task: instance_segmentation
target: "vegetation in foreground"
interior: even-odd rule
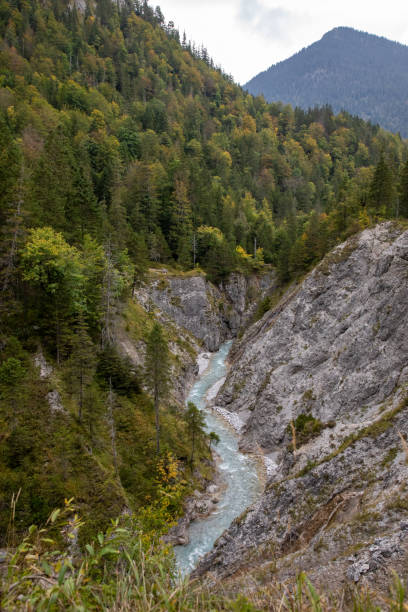
[[[84,546],[84,553],[78,553],[77,534],[81,522],[70,499],[66,500],[64,509],[52,512],[44,528],[32,526],[21,544],[9,554],[7,573],[3,576],[1,590],[1,604],[4,611],[24,610],[28,612],[81,611],[95,610],[157,612],[207,611],[256,612],[261,610],[294,612],[348,610],[359,612],[375,612],[383,610],[402,612],[408,608],[405,588],[396,575],[392,581],[389,597],[383,597],[368,589],[350,590],[346,593],[332,594],[317,592],[304,574],[300,575],[294,585],[272,584],[267,587],[252,588],[243,594],[236,595],[236,589],[217,583],[208,583],[183,579],[177,573],[171,549],[162,542],[161,537],[168,528],[166,510],[156,506],[144,511],[137,516],[125,516],[114,521],[105,533],[99,533],[93,542]]]

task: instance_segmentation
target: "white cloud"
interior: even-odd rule
[[[305,24],[305,15],[293,12],[281,6],[266,6],[259,0],[241,0],[237,17],[243,28],[249,28],[268,39],[290,40],[293,34],[293,30],[298,28],[301,23],[304,28]]]
[[[285,0],[183,0],[152,0],[153,4],[159,3],[167,20],[173,20],[181,32],[185,30],[188,36],[197,43],[205,45],[216,63],[220,65],[238,81],[244,83],[262,70],[279,61],[283,60],[322,37],[324,33],[337,26],[349,26],[408,44],[408,25],[406,3],[402,0],[357,0],[343,0],[339,3],[332,0]]]

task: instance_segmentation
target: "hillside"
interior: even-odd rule
[[[408,112],[406,103],[408,98],[408,76],[406,70],[408,58],[408,47],[390,40],[346,27],[340,27],[332,30],[324,35],[321,40],[302,50],[290,58],[275,65],[251,79],[244,87],[254,95],[263,94],[268,101],[278,101],[305,109],[328,104],[337,112],[345,110],[394,132],[400,132],[403,137],[408,137]]]

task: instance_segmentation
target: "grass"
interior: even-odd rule
[[[82,523],[76,512],[72,500],[67,500],[64,507],[53,511],[44,527],[31,526],[24,540],[15,548],[8,551],[7,572],[2,576],[0,608],[5,611],[50,612],[90,612],[95,611],[118,612],[267,612],[329,612],[343,610],[359,612],[379,612],[386,609],[392,612],[403,612],[408,609],[404,585],[395,574],[391,583],[389,594],[377,593],[365,587],[357,589],[349,586],[338,592],[318,591],[303,571],[291,582],[280,583],[275,579],[276,564],[246,569],[234,579],[209,581],[181,579],[177,573],[171,548],[164,544],[161,537],[168,527],[159,514],[155,516],[124,516],[114,521],[105,533],[101,532],[80,551],[75,544],[76,534]]]
[[[123,317],[126,330],[133,341],[137,342],[145,339],[150,330],[152,325],[152,321],[148,314],[139,303],[133,300],[128,300],[126,307],[123,312]]]
[[[320,420],[315,418],[311,415],[301,413],[288,427],[288,432],[294,435],[299,446],[318,436],[325,427],[325,426]]]
[[[194,269],[184,270],[180,267],[171,266],[166,264],[160,263],[157,264],[157,269],[155,268],[152,262],[149,271],[149,275],[154,278],[155,277],[161,276],[164,274],[170,277],[176,277],[189,278],[197,276],[205,276],[205,272],[198,266]]]
[[[293,478],[303,476],[314,467],[319,466],[331,460],[343,452],[358,441],[364,438],[372,438],[374,439],[385,432],[391,427],[396,416],[403,410],[408,407],[408,396],[401,401],[399,405],[386,413],[378,420],[366,427],[346,437],[340,446],[331,453],[316,463],[311,463],[309,469],[304,468],[302,471],[297,473]]]

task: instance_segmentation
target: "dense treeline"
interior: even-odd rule
[[[1,99],[3,140],[10,158],[4,158],[10,193],[21,202],[20,214],[24,227],[51,226],[62,233],[71,244],[82,248],[85,234],[104,244],[110,239],[113,253],[127,252],[134,263],[141,255],[154,261],[177,262],[188,268],[193,263],[194,251],[199,262],[217,277],[241,262],[236,245],[253,254],[255,241],[267,262],[276,264],[287,250],[312,222],[311,211],[331,216],[326,229],[332,244],[363,211],[363,201],[371,180],[371,166],[378,163],[382,151],[391,171],[397,174],[405,152],[401,140],[346,114],[335,117],[328,107],[306,113],[246,95],[218,70],[213,69],[205,51],[194,54],[189,44],[180,45],[178,32],[165,23],[159,8],[154,13],[147,4],[121,3],[119,13],[115,2],[98,2],[93,12],[91,2],[83,14],[73,4],[61,0],[53,3],[2,3],[0,14],[3,45],[1,57],[2,79]],[[354,191],[354,208],[336,218],[337,210]],[[391,201],[386,212],[375,206],[367,213],[396,215],[396,201]],[[9,221],[15,210],[3,211],[3,222]]]
[[[200,446],[188,439],[189,421],[177,406],[169,406],[162,420],[161,463],[155,458],[156,434],[153,405],[143,390],[143,372],[138,372],[114,349],[115,321],[125,300],[143,278],[149,263],[166,263],[188,269],[198,263],[215,282],[236,268],[248,272],[269,263],[277,266],[282,283],[308,270],[334,243],[376,219],[408,215],[408,168],[404,141],[345,113],[335,116],[329,107],[306,112],[248,96],[215,66],[204,49],[197,50],[146,3],[105,1],[81,3],[64,0],[0,0],[0,228],[0,350],[1,433],[0,512],[2,530],[5,534],[9,500],[21,487],[19,526],[41,519],[66,495],[75,495],[92,513],[94,524],[127,508],[154,500],[176,460],[209,455],[203,439]],[[152,317],[132,306],[127,324],[137,330],[137,340],[146,340],[153,324]],[[54,380],[39,380],[31,358],[40,345],[55,367]],[[63,401],[63,408],[53,395],[56,386]]]
[[[408,78],[406,68],[408,57],[408,47],[384,38],[372,35],[345,27],[339,27],[325,34],[322,39],[254,77],[245,86],[251,94],[258,95],[263,94],[268,101],[279,100],[306,109],[318,105],[330,104],[337,113],[343,109],[394,132],[400,132],[405,139],[408,135],[408,112],[406,104],[408,93]]]

